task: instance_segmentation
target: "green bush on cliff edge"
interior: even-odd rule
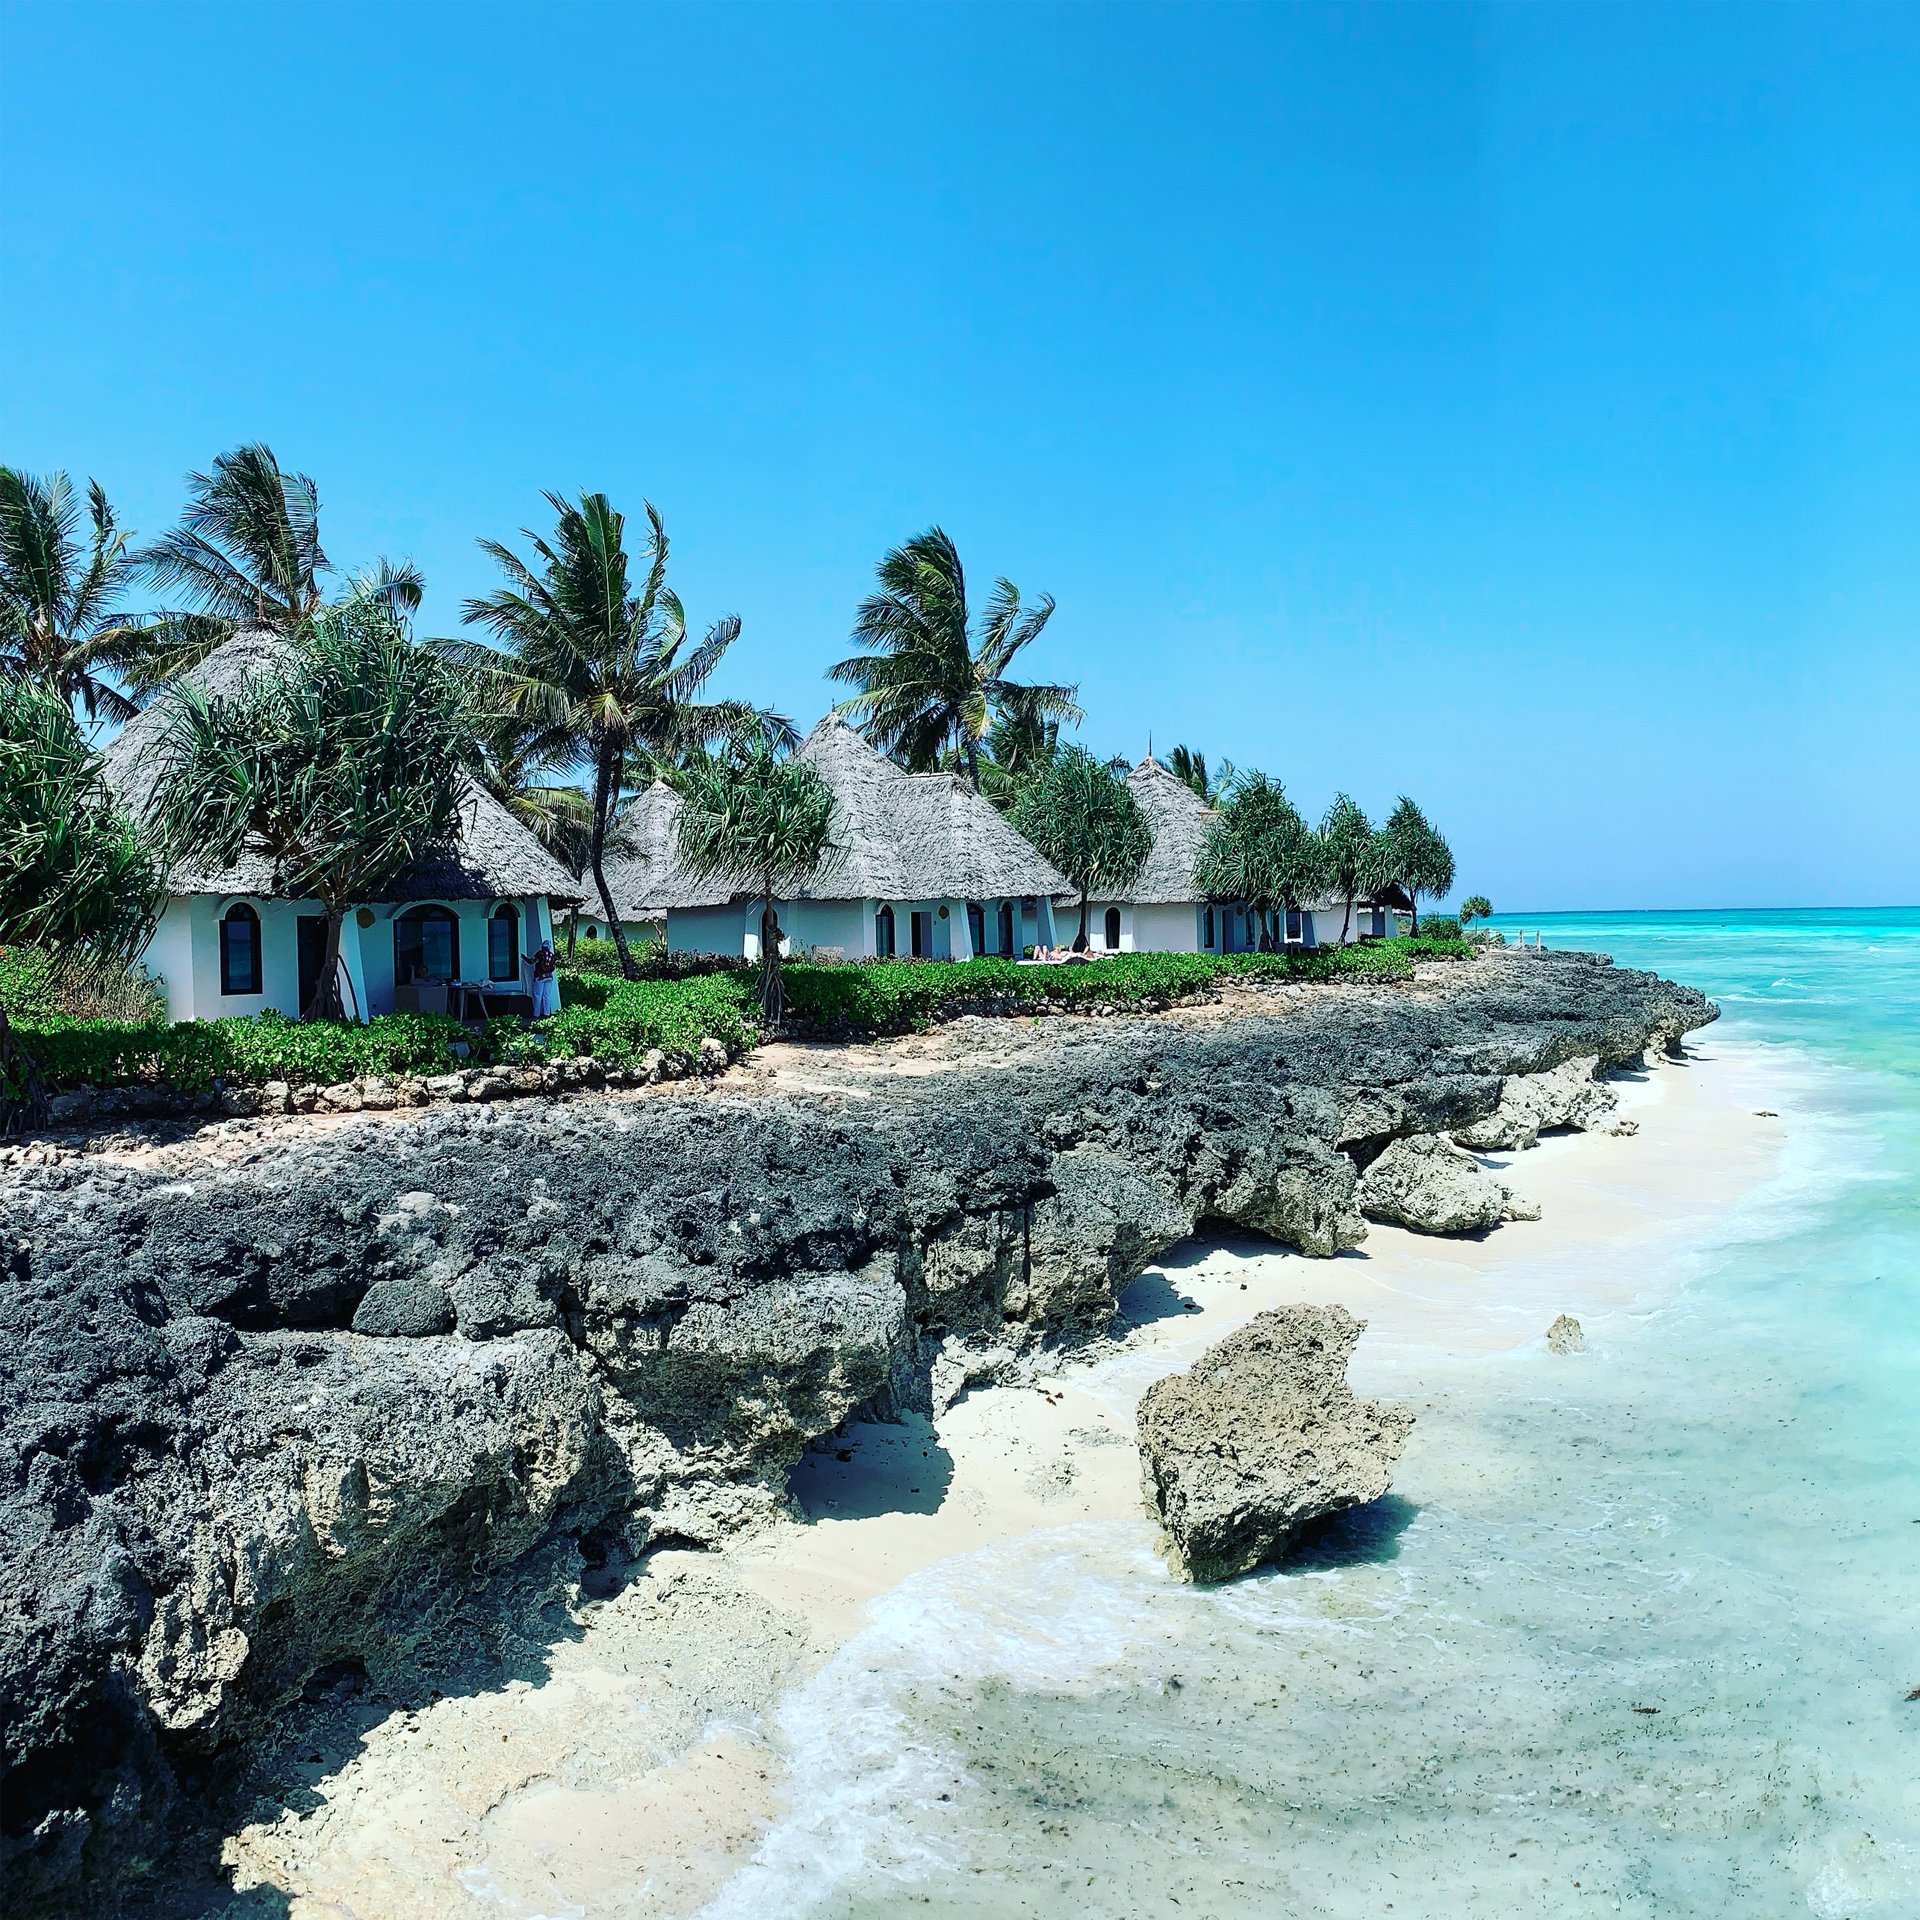
[[[51,1091],[157,1082],[191,1092],[217,1084],[330,1083],[367,1076],[431,1075],[467,1066],[585,1056],[622,1063],[650,1051],[690,1058],[709,1037],[735,1055],[755,1044],[753,973],[742,964],[690,978],[629,981],[587,972],[567,976],[561,1013],[531,1026],[506,1018],[469,1028],[446,1016],[391,1013],[359,1025],[296,1021],[277,1014],[196,1022],[85,1020],[45,1016],[20,1023]],[[1170,1002],[1196,997],[1221,980],[1244,978],[1301,981],[1406,979],[1416,958],[1465,959],[1473,950],[1464,940],[1422,937],[1308,952],[1261,954],[1118,954],[1088,964],[1036,967],[991,958],[965,962],[794,962],[785,970],[790,1017],[801,1030],[853,1038],[907,1032],[965,1012],[1020,1014]]]

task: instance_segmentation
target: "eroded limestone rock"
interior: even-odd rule
[[[1205,1583],[1229,1579],[1285,1552],[1304,1527],[1324,1516],[1384,1495],[1413,1418],[1405,1407],[1356,1399],[1346,1380],[1347,1362],[1365,1325],[1338,1306],[1295,1305],[1265,1312],[1208,1351],[1190,1370],[1155,1383],[1140,1402],[1138,1424],[1145,1497],[1162,1528],[1168,1561],[1181,1576]]]
[[[1539,1205],[1525,1200],[1473,1158],[1439,1135],[1419,1135],[1394,1142],[1374,1161],[1360,1181],[1358,1195],[1361,1209],[1369,1218],[1432,1234],[1457,1234],[1484,1230],[1507,1220],[1540,1218]]]
[[[1571,1059],[1543,1073],[1509,1076],[1503,1083],[1499,1107],[1495,1113],[1451,1132],[1455,1142],[1476,1152],[1523,1150],[1533,1146],[1542,1132],[1557,1130],[1596,1131],[1623,1136],[1637,1132],[1637,1122],[1617,1116],[1618,1099],[1612,1088],[1597,1079],[1598,1056],[1590,1055]]]

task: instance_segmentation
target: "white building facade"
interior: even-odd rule
[[[339,980],[345,1014],[358,1020],[408,1007],[447,1004],[445,989],[464,982],[505,997],[527,988],[530,956],[553,937],[552,901],[578,892],[572,877],[487,793],[471,784],[463,795],[453,842],[384,891],[386,898],[358,903],[347,912],[340,935]],[[312,1001],[325,955],[325,913],[318,900],[293,898],[278,887],[269,855],[248,850],[230,871],[183,860],[167,874],[165,907],[140,962],[162,987],[169,1017],[177,1021],[278,1012],[295,1018]],[[125,727],[103,754],[107,779],[136,820],[146,812],[157,776],[154,751],[170,724],[170,703],[164,694]],[[245,632],[224,643],[184,679],[214,695],[281,663],[286,649],[270,635]]]
[[[831,852],[805,886],[775,904],[785,954],[854,960],[883,958],[961,960],[982,956],[1018,957],[1031,948],[1056,944],[1055,897],[1068,889],[1065,879],[978,794],[956,775],[908,773],[874,750],[838,716],[830,715],[813,730],[797,756],[815,768],[835,798]],[[745,884],[695,881],[680,866],[674,846],[680,800],[658,784],[633,803],[624,822],[632,851],[608,863],[609,884],[624,927],[634,932],[664,923],[669,951],[759,958],[759,900]]]

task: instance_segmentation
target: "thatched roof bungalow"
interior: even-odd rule
[[[846,957],[969,958],[976,954],[1017,954],[1025,947],[1054,943],[1053,897],[1069,890],[1064,878],[960,777],[944,773],[910,774],[877,752],[836,714],[815,726],[798,755],[816,769],[834,796],[833,850],[807,882],[779,904],[778,917],[789,948]],[[624,925],[639,933],[663,921],[672,950],[758,957],[757,903],[749,881],[697,881],[683,870],[674,852],[679,800],[666,786],[654,786],[629,809],[624,823],[631,850],[608,862],[608,880]]]
[[[1253,950],[1259,943],[1258,923],[1244,903],[1211,898],[1200,889],[1194,876],[1207,829],[1218,815],[1200,796],[1150,754],[1128,774],[1127,783],[1154,834],[1152,851],[1131,888],[1090,901],[1089,936],[1092,946],[1117,951],[1231,952]],[[1386,889],[1375,898],[1357,901],[1349,918],[1344,899],[1321,897],[1286,915],[1286,944],[1313,947],[1390,933],[1392,912],[1410,904],[1398,889]]]
[[[445,982],[476,981],[503,995],[522,992],[525,957],[552,935],[552,900],[575,897],[579,884],[493,796],[471,782],[466,788],[454,839],[348,915],[341,942],[342,999],[350,1012],[365,1016],[406,1006],[445,1005]],[[278,883],[268,854],[247,851],[230,870],[187,857],[166,875],[167,904],[143,960],[164,987],[170,1018],[181,1020],[276,1010],[294,1016],[310,1001],[324,951],[324,922],[319,902],[291,897]],[[136,820],[149,813],[159,771],[155,749],[171,723],[172,702],[163,691],[104,751],[107,779]],[[237,692],[250,678],[279,667],[289,655],[285,643],[263,632],[241,632],[181,678],[210,695]]]

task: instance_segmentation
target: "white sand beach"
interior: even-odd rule
[[[1660,1304],[1646,1295],[1655,1249],[1704,1233],[1777,1173],[1793,1116],[1773,1117],[1762,1065],[1706,1032],[1685,1059],[1618,1083],[1622,1111],[1640,1123],[1635,1137],[1555,1136],[1499,1165],[1544,1215],[1474,1239],[1446,1242],[1376,1225],[1361,1251],[1322,1262],[1246,1240],[1183,1250],[1135,1283],[1120,1336],[1029,1387],[974,1390],[933,1425],[865,1426],[801,1463],[793,1482],[806,1516],[716,1554],[658,1551],[617,1594],[581,1608],[576,1630],[531,1663],[536,1676],[457,1695],[375,1725],[349,1763],[314,1783],[308,1803],[241,1831],[228,1846],[238,1883],[284,1889],[296,1919],[412,1920],[412,1916],[683,1916],[698,1913],[749,1858],[767,1825],[808,1781],[789,1781],[768,1710],[855,1634],[870,1603],[919,1570],[1008,1536],[1083,1520],[1132,1520],[1152,1539],[1140,1501],[1131,1409],[1141,1390],[1262,1309],[1290,1301],[1340,1301],[1369,1323],[1353,1366],[1356,1389],[1377,1392],[1407,1354],[1481,1355],[1538,1344],[1558,1313],[1579,1317],[1592,1345],[1570,1367],[1604,1360],[1608,1325]]]

